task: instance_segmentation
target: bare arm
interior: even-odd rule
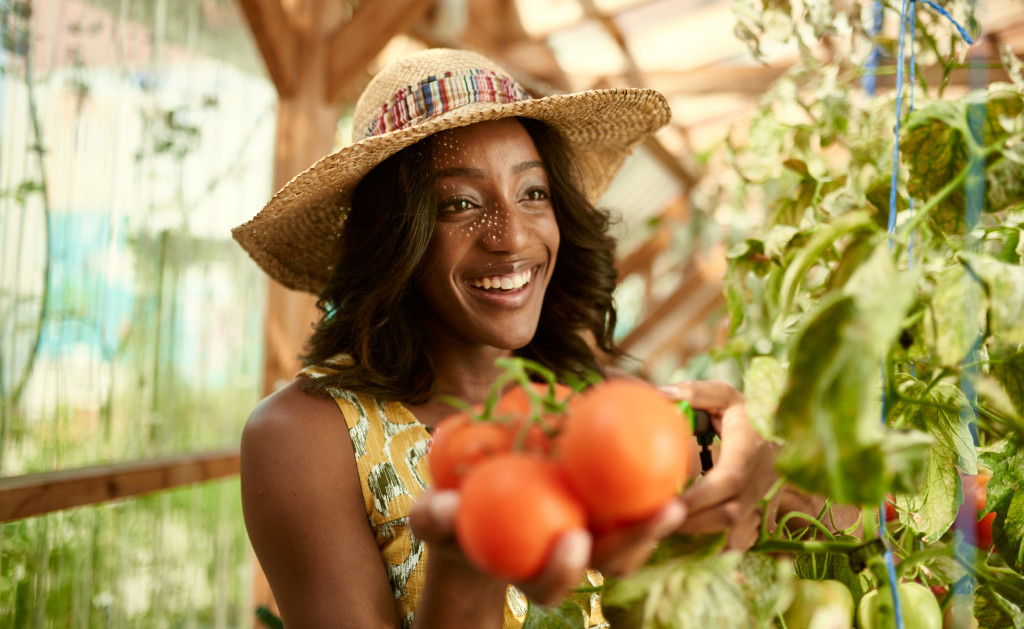
[[[243,431],[241,450],[241,482],[244,517],[250,540],[271,586],[285,625],[290,629],[333,627],[400,627],[397,609],[373,533],[367,522],[353,450],[344,420],[333,400],[319,399],[302,392],[297,380],[258,405]]]
[[[287,629],[346,627],[374,629],[402,626],[382,557],[367,518],[352,444],[345,421],[334,401],[306,395],[297,380],[263,402],[250,417],[242,437],[242,499],[246,525],[252,545],[267,576]],[[501,628],[503,617],[506,585],[473,569],[450,545],[429,539],[423,590],[416,614],[415,627]]]

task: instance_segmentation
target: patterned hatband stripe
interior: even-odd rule
[[[388,102],[383,104],[365,131],[364,138],[410,127],[424,120],[475,102],[504,103],[516,102],[531,99],[526,91],[510,77],[481,68],[446,72],[439,76],[432,76],[397,91]]]

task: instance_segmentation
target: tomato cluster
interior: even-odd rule
[[[428,459],[435,487],[460,490],[461,497],[455,523],[457,540],[466,556],[480,569],[512,581],[525,580],[540,572],[557,538],[571,529],[586,528],[602,533],[653,515],[685,487],[691,468],[692,447],[690,425],[672,402],[652,385],[636,381],[617,380],[598,383],[578,395],[563,385],[536,385],[532,392],[517,385],[499,399],[488,419],[480,419],[465,411],[445,418],[435,430]],[[543,404],[538,396],[553,392]]]
[[[968,531],[973,525],[975,534],[974,544],[984,550],[991,548],[993,541],[991,527],[996,514],[992,512],[979,519],[977,515],[986,507],[987,493],[986,487],[991,475],[985,471],[975,475],[962,475],[962,491],[964,498],[957,514],[954,526],[959,530]]]

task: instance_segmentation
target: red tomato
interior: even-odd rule
[[[506,414],[517,416],[529,416],[533,411],[532,398],[520,384],[511,388],[500,397],[494,409],[494,415],[497,419]],[[574,393],[573,389],[561,383],[554,384],[555,392],[555,402],[564,402]],[[548,385],[540,383],[530,383],[535,395],[546,397],[548,393]]]
[[[531,578],[541,571],[556,540],[568,530],[586,527],[586,515],[582,506],[571,492],[559,470],[552,462],[521,453],[507,453],[494,456],[480,463],[469,472],[462,483],[460,501],[455,521],[456,536],[465,555],[479,569],[510,581],[517,581]]]
[[[595,531],[651,516],[684,487],[691,465],[692,447],[689,423],[671,401],[653,385],[631,380],[614,380],[600,383],[583,393],[568,411],[557,444],[559,461],[573,487],[582,499]]]
[[[891,494],[887,494],[884,502],[885,504],[885,518],[886,522],[899,522],[899,517],[894,502],[894,496]]]
[[[988,549],[992,547],[992,537],[991,528],[996,513],[990,513],[978,521],[977,515],[985,506],[987,498],[986,486],[990,478],[990,473],[982,472],[976,475],[961,475],[963,501],[958,511],[954,525],[959,530],[967,532],[972,526],[974,530],[974,542],[980,549]]]
[[[514,435],[514,445],[524,450],[544,455],[550,454],[551,440],[549,435],[558,432],[562,418],[556,414],[542,412],[539,423],[533,421],[534,410],[532,398],[521,385],[515,385],[500,397],[493,411],[493,417],[510,425]],[[555,383],[555,402],[565,402],[574,393],[573,389],[561,383]],[[530,383],[535,394],[541,396],[548,396],[548,385],[539,383]],[[531,422],[523,434],[525,422]]]
[[[434,486],[441,489],[451,489],[458,488],[464,475],[483,460],[496,454],[509,451],[512,443],[512,435],[508,426],[498,422],[474,421],[466,412],[459,412],[444,419],[433,432],[428,459]]]

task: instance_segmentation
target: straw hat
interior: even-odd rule
[[[356,104],[353,117],[355,143],[326,156],[288,182],[252,220],[233,229],[233,236],[268,275],[289,288],[319,294],[330,276],[354,188],[364,176],[387,157],[439,131],[500,118],[518,116],[539,119],[562,133],[579,161],[585,178],[583,191],[592,202],[600,197],[623,162],[640,141],[667,123],[671,114],[664,96],[650,89],[609,89],[533,98],[504,70],[482,55],[460,50],[432,49],[405,57],[376,74]]]

